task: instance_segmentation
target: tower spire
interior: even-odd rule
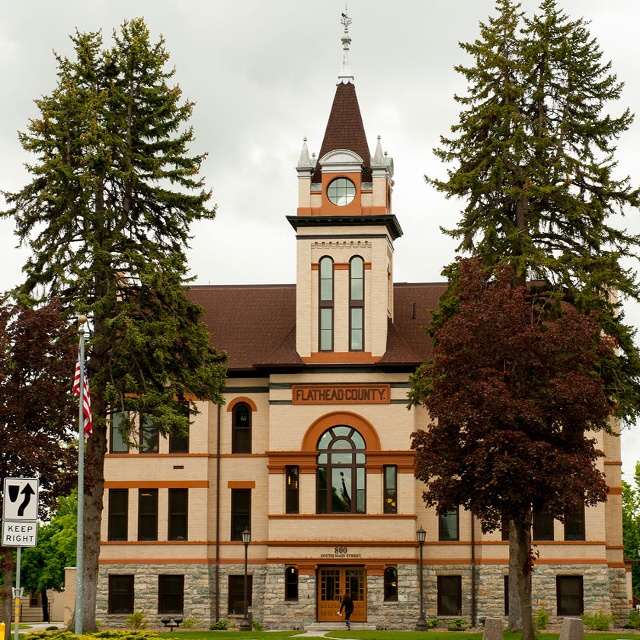
[[[342,66],[339,76],[339,82],[346,84],[354,82],[354,77],[349,66],[349,50],[351,43],[351,38],[349,34],[349,27],[352,21],[352,19],[347,15],[345,6],[345,13],[341,13],[341,23],[344,28],[344,32],[341,40],[342,40],[343,55]]]

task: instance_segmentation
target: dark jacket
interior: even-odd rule
[[[353,612],[354,606],[353,602],[350,596],[346,595],[343,597],[340,609],[340,612],[342,612],[344,608],[345,614],[349,614]]]

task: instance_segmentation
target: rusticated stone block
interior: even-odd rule
[[[562,625],[559,640],[584,640],[584,625],[582,620],[577,618],[564,618]]]
[[[503,640],[503,626],[501,618],[486,618],[484,626],[483,640]]]

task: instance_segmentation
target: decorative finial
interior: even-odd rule
[[[344,27],[344,33],[342,37],[343,56],[342,67],[339,77],[339,81],[346,84],[350,82],[353,82],[354,78],[349,66],[349,62],[348,57],[351,40],[349,33],[349,27],[353,20],[346,14],[346,12],[341,14],[341,23]]]

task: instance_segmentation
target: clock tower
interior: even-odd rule
[[[383,357],[387,348],[388,325],[393,321],[393,242],[403,233],[392,210],[393,160],[384,153],[378,136],[374,156],[370,154],[348,58],[351,40],[349,33],[350,18],[343,13],[343,62],[330,115],[318,159],[310,155],[305,138],[298,165],[298,215],[287,217],[297,234],[296,350],[301,359],[308,364],[375,364]]]

